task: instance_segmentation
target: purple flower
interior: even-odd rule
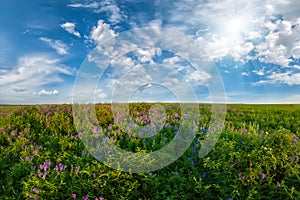
[[[86,195],[83,200],[88,200],[88,195]]]
[[[175,172],[175,176],[178,176],[178,172]]]
[[[238,176],[238,178],[241,178],[241,173],[239,173]]]
[[[22,151],[25,151],[27,148],[27,146],[22,146]]]
[[[277,186],[280,187],[281,187],[281,183],[277,182]]]
[[[44,172],[44,174],[42,178],[44,181],[47,174],[47,172]]]
[[[152,172],[150,172],[149,175],[152,176]]]
[[[100,197],[99,200],[104,200],[104,198],[102,197]]]
[[[105,171],[101,169],[100,169],[99,173],[100,171],[100,175],[101,174]]]
[[[75,200],[77,195],[76,194],[76,193],[73,193],[72,196]]]
[[[63,171],[64,169],[64,165],[60,163],[59,164],[60,171]]]
[[[265,174],[263,172],[261,175],[262,180],[263,179],[265,178]]]
[[[41,191],[35,188],[33,188],[33,192],[35,193],[39,193]]]
[[[56,171],[58,170],[58,166],[57,164],[53,170]]]

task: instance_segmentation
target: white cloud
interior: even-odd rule
[[[70,22],[67,22],[60,25],[60,27],[64,29],[69,33],[74,35],[80,38],[81,36],[79,32],[75,30],[75,24]]]
[[[38,92],[34,92],[35,95],[42,96],[47,96],[58,95],[59,93],[59,91],[55,89],[56,90],[49,90],[49,91],[42,89],[42,90]]]
[[[96,43],[100,43],[106,40],[107,39],[111,38],[116,36],[116,33],[111,29],[109,24],[104,23],[104,21],[103,20],[99,20],[97,24],[97,26],[94,26],[91,32],[90,38],[96,42]]]
[[[252,85],[257,86],[271,84],[285,84],[291,86],[296,85],[300,85],[300,73],[285,72],[283,73],[273,73],[270,75],[266,77],[269,79],[259,81],[254,83],[252,83]]]
[[[109,21],[110,23],[114,24],[118,23],[124,19],[124,17],[126,17],[121,11],[119,7],[117,2],[114,0],[103,0],[101,1],[92,1],[81,3],[73,3],[68,5],[69,7],[78,8],[84,8],[91,9],[93,12],[98,13],[106,13]]]
[[[27,102],[28,98],[33,100],[32,94],[37,91],[41,91],[41,87],[47,87],[48,85],[61,83],[65,80],[60,76],[65,75],[73,76],[75,73],[73,69],[67,66],[60,64],[60,61],[58,59],[54,59],[44,55],[34,55],[30,56],[26,56],[19,58],[18,63],[14,66],[8,69],[2,70],[0,74],[0,88],[3,90],[0,90],[0,96],[3,96],[5,101],[9,102],[13,102],[15,101],[21,103]],[[58,92],[52,91],[52,95]],[[47,92],[45,89],[44,94],[45,92]],[[40,93],[43,94],[43,92]]]
[[[248,72],[242,72],[241,75],[244,76],[249,76],[250,73]]]
[[[278,1],[270,0],[266,0],[266,4],[269,9],[269,12],[271,15],[280,14],[286,19],[292,19],[299,18],[300,8],[300,1],[298,0],[276,0]]]
[[[61,41],[59,40],[54,40],[44,37],[40,37],[39,39],[47,44],[54,49],[57,53],[61,55],[65,55],[69,53],[69,51],[68,53],[69,49],[68,46]]]
[[[252,72],[260,76],[266,75],[265,74],[264,68],[261,69],[257,70],[253,70]]]
[[[265,41],[262,43],[256,46],[256,50],[258,53],[257,57],[258,57],[260,61],[268,63],[272,63],[284,66],[288,66],[292,59],[296,59],[300,58],[300,25],[293,26],[292,21],[282,20],[276,20],[271,26],[269,22],[267,27],[271,30],[269,34],[265,36]]]

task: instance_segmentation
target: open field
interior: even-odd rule
[[[106,166],[90,155],[79,137],[85,134],[77,131],[74,125],[72,105],[14,106],[0,106],[0,199],[120,199],[246,199],[300,199],[300,145],[299,141],[300,133],[300,105],[227,105],[226,119],[219,140],[210,153],[204,159],[198,156],[203,140],[210,129],[209,124],[211,117],[210,104],[199,104],[200,117],[196,136],[187,151],[177,160],[171,164],[159,170],[142,173],[129,173],[110,168]],[[143,139],[128,137],[128,133],[113,124],[114,119],[109,105],[101,104],[96,106],[98,122],[102,127],[101,131],[92,129],[93,134],[97,135],[102,134],[115,145],[129,151],[136,152],[151,152],[159,149],[168,144],[174,137],[183,116],[177,104],[160,104],[165,108],[167,117],[166,123],[159,133],[149,139]],[[135,122],[142,126],[149,124],[149,118],[147,114],[151,105],[144,103],[130,105],[130,113]]]

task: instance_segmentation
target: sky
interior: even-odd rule
[[[241,103],[300,103],[300,0],[201,0],[197,1],[187,0],[124,0],[120,1],[114,0],[53,0],[49,1],[27,0],[0,0],[0,104],[27,104],[70,103],[80,101],[112,102],[117,101],[180,101]]]

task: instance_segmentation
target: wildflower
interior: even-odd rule
[[[60,172],[61,170],[62,172],[65,168],[65,166],[63,164],[59,163]]]
[[[88,200],[88,195],[86,195],[83,200]]]
[[[47,172],[44,172],[42,179],[45,180],[45,178],[47,174]]]
[[[265,178],[265,174],[263,172],[261,175],[262,180],[263,179]]]
[[[37,190],[39,189],[33,188],[33,192],[35,193],[39,193],[41,191]]]
[[[100,171],[100,175],[101,174],[105,171],[101,169],[100,169],[99,173]]]
[[[75,200],[77,195],[76,194],[76,193],[73,193],[72,196]]]
[[[104,200],[104,198],[102,197],[100,197],[99,200]]]
[[[149,175],[152,176],[152,172],[150,172]]]
[[[238,176],[238,178],[241,178],[241,173],[239,173]]]
[[[280,187],[281,187],[281,183],[277,182],[277,186]]]
[[[178,176],[178,172],[175,172],[175,176]]]

